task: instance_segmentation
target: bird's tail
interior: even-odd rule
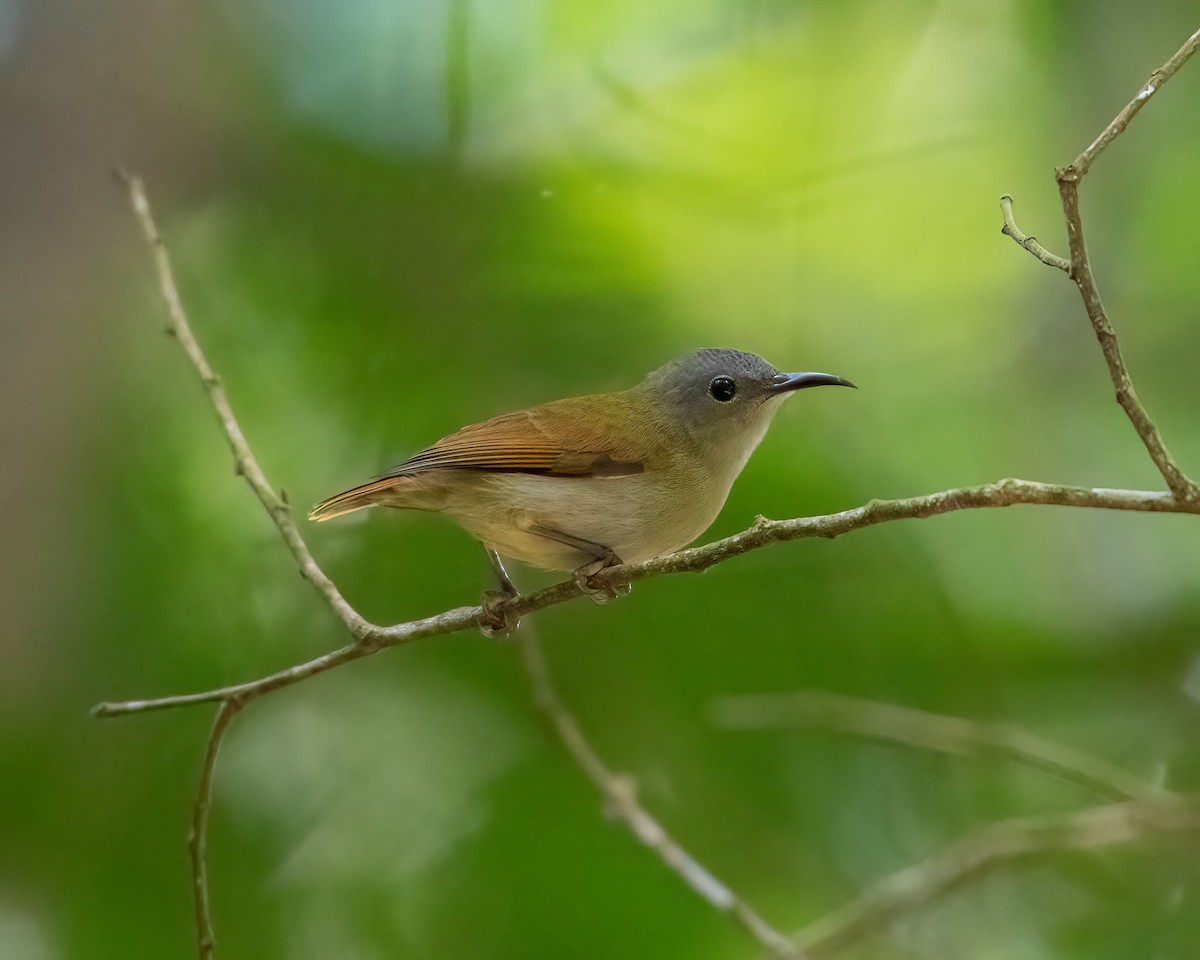
[[[407,478],[394,476],[381,478],[346,490],[324,500],[312,508],[307,519],[319,522],[335,518],[375,504],[391,503],[395,506],[395,488]]]

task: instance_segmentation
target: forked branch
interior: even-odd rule
[[[1079,186],[1096,159],[1119,136],[1150,99],[1186,62],[1200,46],[1200,30],[1196,30],[1169,60],[1155,71],[1139,91],[1076,159],[1055,172],[1066,225],[1070,257],[1066,259],[1052,254],[1016,226],[1012,212],[1012,198],[1005,194],[1000,200],[1004,221],[1002,231],[1043,263],[1064,270],[1076,285],[1107,365],[1117,401],[1126,414],[1170,491],[1180,502],[1194,502],[1200,499],[1200,487],[1183,472],[1166,446],[1160,432],[1140,401],[1129,373],[1113,326],[1104,307],[1093,273],[1085,242],[1079,202]]]

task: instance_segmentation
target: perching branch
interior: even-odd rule
[[[597,582],[613,584],[631,583],[661,575],[702,571],[731,558],[774,543],[811,538],[831,539],[860,529],[895,520],[926,518],[959,510],[1006,507],[1020,504],[1065,506],[1141,512],[1200,514],[1200,501],[1180,502],[1167,492],[1075,487],[1009,478],[984,485],[895,500],[873,500],[862,506],[830,515],[774,521],[760,517],[753,527],[721,540],[656,559],[611,568],[596,576]],[[482,611],[480,606],[455,608],[430,617],[384,628],[364,622],[359,642],[257,680],[202,692],[154,699],[102,703],[93,708],[93,715],[107,717],[223,700],[231,696],[246,698],[270,692],[387,648],[427,637],[477,628]],[[498,605],[510,620],[582,596],[575,581],[566,581]]]
[[[527,632],[520,639],[521,650],[534,701],[543,713],[566,750],[605,799],[610,812],[624,823],[637,840],[658,854],[666,867],[680,876],[691,889],[717,910],[731,917],[775,957],[805,960],[802,951],[760,917],[752,907],[714,876],[673,839],[667,832],[637,801],[635,782],[628,776],[616,774],[609,769],[586,738],[574,717],[565,706],[554,684],[539,643],[531,633]]]
[[[1079,185],[1095,160],[1125,129],[1150,98],[1175,74],[1200,46],[1200,30],[1197,30],[1169,60],[1154,72],[1136,95],[1073,162],[1055,171],[1067,229],[1070,256],[1069,261],[1051,254],[1031,237],[1027,237],[1017,228],[1012,216],[1012,198],[1005,194],[1000,201],[1005,222],[1002,231],[1042,262],[1065,271],[1077,286],[1107,364],[1118,402],[1128,417],[1171,492],[1181,501],[1200,500],[1200,488],[1179,467],[1167,448],[1158,429],[1139,400],[1127,368],[1113,327],[1104,307],[1092,271],[1085,243],[1078,196]]]
[[[803,928],[795,938],[810,960],[828,957],[875,932],[896,919],[920,909],[962,885],[1013,861],[1064,851],[1081,851],[1134,842],[1162,833],[1200,829],[1200,794],[1125,802],[1061,814],[1015,818],[988,824],[932,857],[886,877],[854,901]]]
[[[727,728],[745,729],[818,728],[861,737],[894,742],[949,754],[1006,760],[1051,775],[1111,801],[1159,799],[1168,792],[1142,781],[1103,760],[1034,735],[1015,726],[999,723],[972,721],[881,702],[816,691],[779,695],[764,694],[721,698],[714,705],[715,722]]]

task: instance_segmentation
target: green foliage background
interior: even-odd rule
[[[626,386],[668,357],[702,345],[757,351],[785,369],[825,369],[855,380],[861,391],[811,391],[785,408],[708,536],[730,534],[763,515],[801,516],[1004,477],[1154,489],[1160,481],[1119,409],[1074,288],[1001,237],[997,196],[1012,192],[1022,226],[1056,252],[1066,252],[1052,169],[1072,158],[1195,28],[1193,5],[1170,0],[1146,16],[1119,2],[745,2],[492,0],[76,4],[0,2],[0,206],[7,539],[0,546],[0,956],[32,960],[179,957],[194,951],[185,838],[208,708],[100,723],[86,716],[94,701],[198,690],[263,675],[345,641],[233,470],[208,406],[169,339],[139,233],[104,168],[115,162],[145,175],[191,316],[266,472],[302,510],[469,421],[565,394]],[[568,702],[606,760],[636,778],[642,800],[698,859],[788,931],[984,823],[1004,816],[1076,808],[1092,798],[1026,771],[797,730],[732,731],[713,722],[713,702],[727,695],[821,689],[1024,726],[1181,790],[1198,786],[1200,551],[1192,519],[1024,508],[968,513],[759,550],[700,576],[657,579],[608,608],[572,603],[532,618]],[[267,698],[236,721],[219,764],[210,864],[220,958],[729,958],[759,951],[603,815],[598,798],[538,722],[514,646],[461,634],[402,648]],[[1083,186],[1094,265],[1144,399],[1184,467],[1200,472],[1196,307],[1200,294],[1200,65],[1192,64],[1154,101]],[[1008,868],[844,954],[849,957],[1185,958],[1200,953],[1195,839]],[[474,601],[488,580],[481,552],[440,517],[381,513],[306,530],[318,559],[368,618],[393,623]]]

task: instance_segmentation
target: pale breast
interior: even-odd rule
[[[449,495],[444,509],[468,531],[501,554],[545,569],[572,570],[597,557],[585,547],[588,542],[613,551],[623,562],[636,562],[672,552],[692,542],[712,523],[725,501],[729,484],[715,484],[691,471],[676,470],[611,478],[565,478],[519,474],[477,475],[468,488]],[[555,532],[563,535],[563,541],[554,539]]]

